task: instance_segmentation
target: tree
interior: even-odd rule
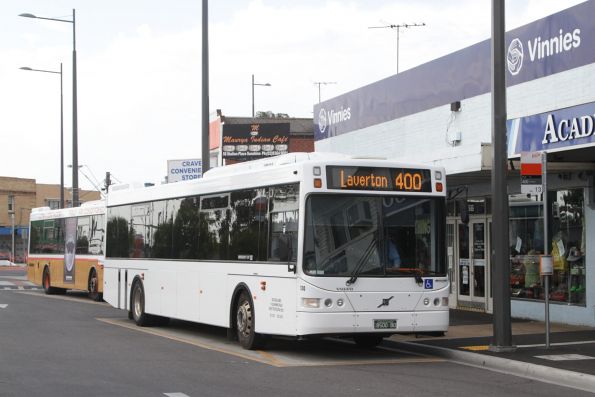
[[[257,111],[255,115],[256,118],[281,118],[285,119],[290,117],[287,113],[275,113],[269,110],[267,111]]]

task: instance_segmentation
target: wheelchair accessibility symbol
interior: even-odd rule
[[[433,289],[433,279],[425,279],[424,282],[424,289]]]

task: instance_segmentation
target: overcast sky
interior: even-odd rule
[[[58,71],[63,62],[64,101],[65,165],[72,164],[72,24],[17,17],[23,12],[39,16],[69,19],[76,7],[79,164],[84,164],[81,172],[102,183],[107,170],[120,182],[160,182],[166,174],[167,159],[200,158],[201,101],[201,0],[2,0],[0,4],[0,175],[36,179],[38,183],[59,183],[60,85],[59,75],[18,70],[21,66]],[[227,116],[251,116],[251,73],[258,83],[270,83],[272,87],[255,87],[255,109],[288,114],[293,117],[312,117],[313,106],[318,100],[318,82],[337,82],[321,87],[322,101],[395,74],[396,70],[396,30],[367,27],[407,23],[423,23],[427,26],[400,30],[399,70],[403,71],[490,37],[490,0],[354,0],[350,1],[300,0],[211,0],[210,5],[210,110],[221,109]],[[582,2],[578,0],[508,0],[506,4],[507,31]],[[79,175],[81,188],[92,188],[91,183]],[[71,186],[71,170],[66,168],[65,185]]]

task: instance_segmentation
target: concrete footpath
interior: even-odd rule
[[[595,392],[595,328],[565,325],[552,323],[550,327],[550,349],[545,349],[545,326],[544,322],[516,319],[512,319],[513,345],[517,346],[513,352],[495,353],[489,350],[493,335],[492,316],[488,314],[458,310],[451,310],[450,328],[444,337],[431,337],[413,334],[407,335],[394,335],[384,343],[420,353],[435,355],[460,363],[481,367],[500,372],[582,390]]]

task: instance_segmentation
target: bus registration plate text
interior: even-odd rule
[[[374,320],[374,329],[396,329],[397,324],[397,320],[395,319],[376,319],[378,320]]]

